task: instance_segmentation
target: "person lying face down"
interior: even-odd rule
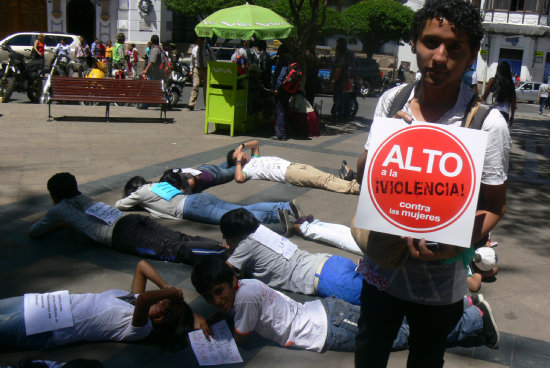
[[[211,336],[211,332],[201,316],[194,314],[184,300],[181,289],[168,285],[150,264],[143,260],[137,264],[130,292],[122,290],[110,290],[99,293],[77,294],[70,294],[73,326],[26,336],[23,297],[19,296],[0,300],[0,314],[2,318],[0,325],[0,345],[23,349],[40,349],[57,347],[76,342],[118,341],[129,342],[147,340],[168,346],[182,347],[187,344],[187,332],[201,328],[207,336]],[[145,287],[148,280],[159,286],[157,290],[145,291]]]
[[[168,169],[161,178],[159,183],[151,183],[139,176],[131,178],[125,186],[124,198],[116,202],[115,206],[121,210],[130,210],[136,207],[141,207],[159,217],[174,219],[186,219],[199,222],[214,224],[218,224],[222,216],[230,210],[243,207],[251,211],[258,220],[266,224],[279,223],[278,210],[290,210],[289,202],[262,202],[244,206],[226,202],[208,193],[200,193],[190,194],[187,180],[183,180],[179,174]]]
[[[68,227],[100,244],[122,252],[168,261],[192,264],[200,257],[213,255],[224,257],[226,252],[226,247],[217,241],[198,236],[191,236],[174,231],[159,224],[150,218],[135,214],[127,215],[104,203],[95,201],[81,194],[75,177],[69,173],[57,173],[50,178],[47,184],[54,205],[48,211],[45,216],[31,226],[29,236],[37,238],[43,237],[50,233],[64,227]]]

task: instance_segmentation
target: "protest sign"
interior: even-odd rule
[[[24,294],[24,315],[26,331],[26,335],[31,335],[43,332],[50,331],[73,326],[73,322],[69,292],[67,290],[59,291],[41,294],[34,293],[30,294]]]
[[[465,247],[470,247],[471,237],[476,209],[487,138],[487,133],[479,130],[428,123],[418,123],[408,124],[402,120],[385,118],[376,118],[371,126],[369,148],[357,212],[355,226],[366,229],[403,236],[410,236]]]
[[[211,325],[211,329],[214,335],[208,342],[202,330],[193,331],[189,333],[189,337],[191,345],[200,366],[216,365],[238,363],[243,362],[232,335],[226,321],[224,320]]]

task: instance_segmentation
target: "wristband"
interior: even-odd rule
[[[243,162],[241,161],[236,161],[236,164],[240,164]]]

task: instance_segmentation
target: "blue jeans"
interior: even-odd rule
[[[221,217],[228,211],[239,208],[244,208],[251,212],[256,218],[260,222],[264,224],[279,223],[278,212],[279,209],[283,209],[290,210],[288,202],[262,202],[245,206],[232,203],[226,202],[208,193],[196,193],[188,196],[185,200],[183,214],[183,218],[195,221],[213,224],[219,224]]]
[[[546,105],[546,103],[548,99],[547,97],[541,97],[540,100],[539,113],[542,114],[543,110]]]
[[[323,350],[344,351],[355,351],[355,336],[358,330],[357,324],[360,313],[360,307],[336,298],[330,297],[321,299],[326,312],[328,325],[326,341]]]
[[[355,271],[357,265],[352,261],[343,257],[333,255],[325,262],[320,275],[315,274],[319,279],[318,288],[317,292],[319,296],[324,297],[334,296],[335,297],[356,305],[360,305],[360,299],[362,287],[363,276]]]
[[[41,349],[53,346],[53,342],[50,342],[52,332],[45,332],[28,336],[26,334],[24,315],[24,297],[21,296],[4,299],[0,299],[0,345],[34,350]]]
[[[215,185],[220,185],[232,181],[234,178],[236,166],[230,167],[232,168],[227,168],[227,163],[225,162],[220,165],[202,164],[197,167],[197,170],[210,172],[214,176],[215,180]]]

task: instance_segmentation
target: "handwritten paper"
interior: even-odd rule
[[[209,342],[201,330],[194,331],[189,333],[191,345],[200,366],[227,364],[239,363],[243,362],[242,357],[241,357],[226,321],[224,320],[212,325],[211,329],[214,335]]]
[[[151,186],[151,191],[157,195],[168,201],[170,201],[174,196],[183,194],[180,190],[170,184],[166,182],[161,182],[155,184]]]
[[[43,332],[55,330],[73,326],[72,314],[69,294],[68,290],[59,291],[41,294],[34,293],[28,294],[24,294],[24,315],[26,331],[26,335],[31,335]]]
[[[293,256],[297,249],[297,245],[288,240],[287,238],[283,237],[264,226],[260,225],[256,231],[251,235],[252,238],[277,253],[281,255],[288,260]]]
[[[124,213],[117,209],[102,202],[98,202],[87,209],[85,213],[95,217],[101,220],[107,224],[111,225],[118,219],[124,215]]]

